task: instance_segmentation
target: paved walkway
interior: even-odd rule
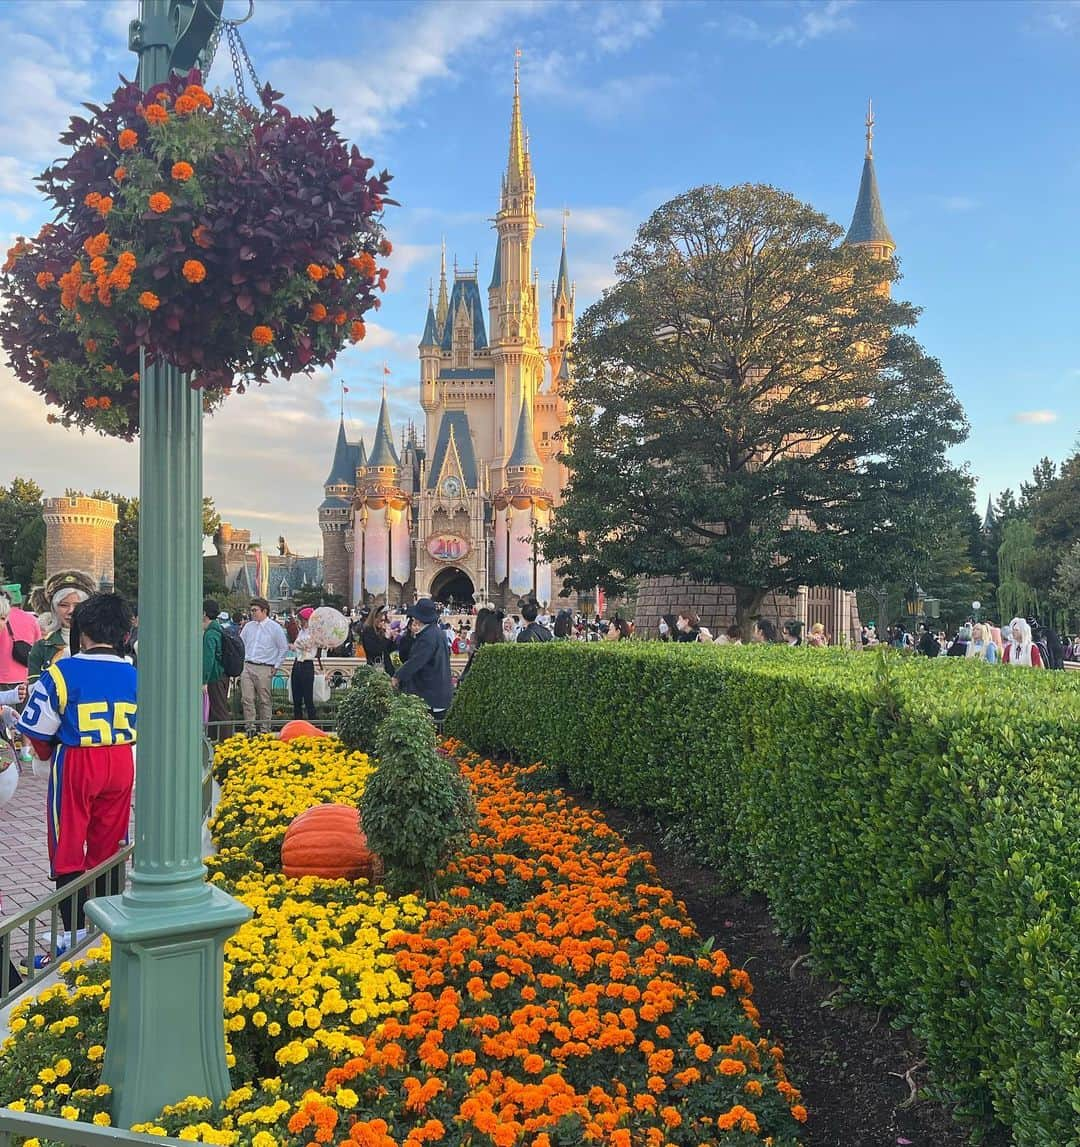
[[[53,891],[54,887],[49,877],[45,819],[48,764],[38,764],[39,775],[35,776],[29,765],[24,768],[15,794],[11,801],[0,809],[0,857],[0,888],[6,913],[10,914],[35,902]]]

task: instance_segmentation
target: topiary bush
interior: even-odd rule
[[[337,710],[337,727],[338,735],[349,751],[374,752],[378,726],[388,713],[395,696],[389,677],[383,670],[367,665],[360,665],[355,671],[349,689],[345,691]]]
[[[556,765],[571,782],[619,805],[656,813],[751,889],[764,891],[782,928],[809,935],[817,964],[850,985],[865,1001],[892,1007],[923,1041],[933,1066],[967,1113],[1011,1127],[1015,1147],[1080,1147],[1080,740],[1080,675],[988,666],[963,659],[922,659],[829,650],[618,643],[486,647],[459,688],[446,729],[481,751]],[[529,697],[529,705],[506,705],[506,697]]]
[[[456,761],[437,752],[435,729],[425,704],[414,696],[395,697],[377,732],[375,750],[379,765],[365,787],[360,806],[362,827],[370,847],[386,865],[386,887],[395,894],[421,890],[432,899],[437,897],[436,872],[448,861],[475,823],[475,806],[470,786],[461,774]]]

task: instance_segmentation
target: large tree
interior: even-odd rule
[[[42,514],[43,490],[33,481],[16,476],[7,488],[0,488],[0,564],[8,581],[20,584],[25,592],[31,587],[34,568],[44,549],[45,529]]]
[[[600,585],[616,593],[635,575],[680,575],[735,587],[738,622],[745,628],[769,591],[792,592],[801,584],[836,584],[851,588],[908,577],[954,493],[958,476],[943,453],[967,434],[963,414],[938,365],[901,329],[915,322],[915,308],[891,299],[887,287],[898,277],[895,263],[840,243],[842,230],[806,204],[769,186],[700,187],[665,204],[642,226],[632,247],[615,261],[619,282],[583,315],[577,326],[565,452],[572,476],[553,527],[543,538],[545,553],[561,567],[570,589]]]

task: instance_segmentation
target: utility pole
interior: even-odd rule
[[[252,915],[247,907],[207,882],[201,855],[202,732],[200,711],[202,547],[202,398],[175,366],[149,360],[140,355],[140,564],[139,769],[135,815],[135,856],[128,889],[123,894],[90,901],[86,912],[112,941],[111,999],[108,1040],[102,1078],[113,1090],[113,1121],[121,1128],[154,1117],[162,1107],[192,1094],[220,1102],[230,1092],[223,1029],[223,964],[225,939]],[[197,64],[221,16],[223,0],[141,0],[139,18],[129,25],[129,47],[139,55],[138,82],[144,91]]]

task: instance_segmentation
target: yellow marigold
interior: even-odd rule
[[[158,103],[153,103],[143,109],[142,114],[148,123],[158,125],[165,123],[168,119],[168,111]]]
[[[144,308],[150,311],[156,310],[160,305],[160,300],[155,294],[149,291],[145,291],[139,295],[138,303]]]
[[[178,161],[172,166],[171,175],[174,180],[181,182],[185,182],[191,178],[194,174],[194,169],[192,165],[183,161]]]
[[[186,281],[193,284],[202,282],[206,277],[206,269],[203,263],[198,260],[190,259],[183,264],[182,273]]]
[[[259,325],[254,328],[251,335],[252,341],[260,346],[266,346],[272,343],[274,336],[270,327],[263,325]]]
[[[118,145],[121,151],[126,151],[135,148],[138,143],[138,135],[133,129],[125,129],[118,135]]]
[[[325,277],[326,271],[320,264],[312,263],[307,266],[306,270],[308,277],[314,281],[320,281]]]
[[[158,192],[151,195],[149,199],[149,207],[154,213],[163,214],[169,211],[172,206],[172,201],[170,197],[163,192]]]

